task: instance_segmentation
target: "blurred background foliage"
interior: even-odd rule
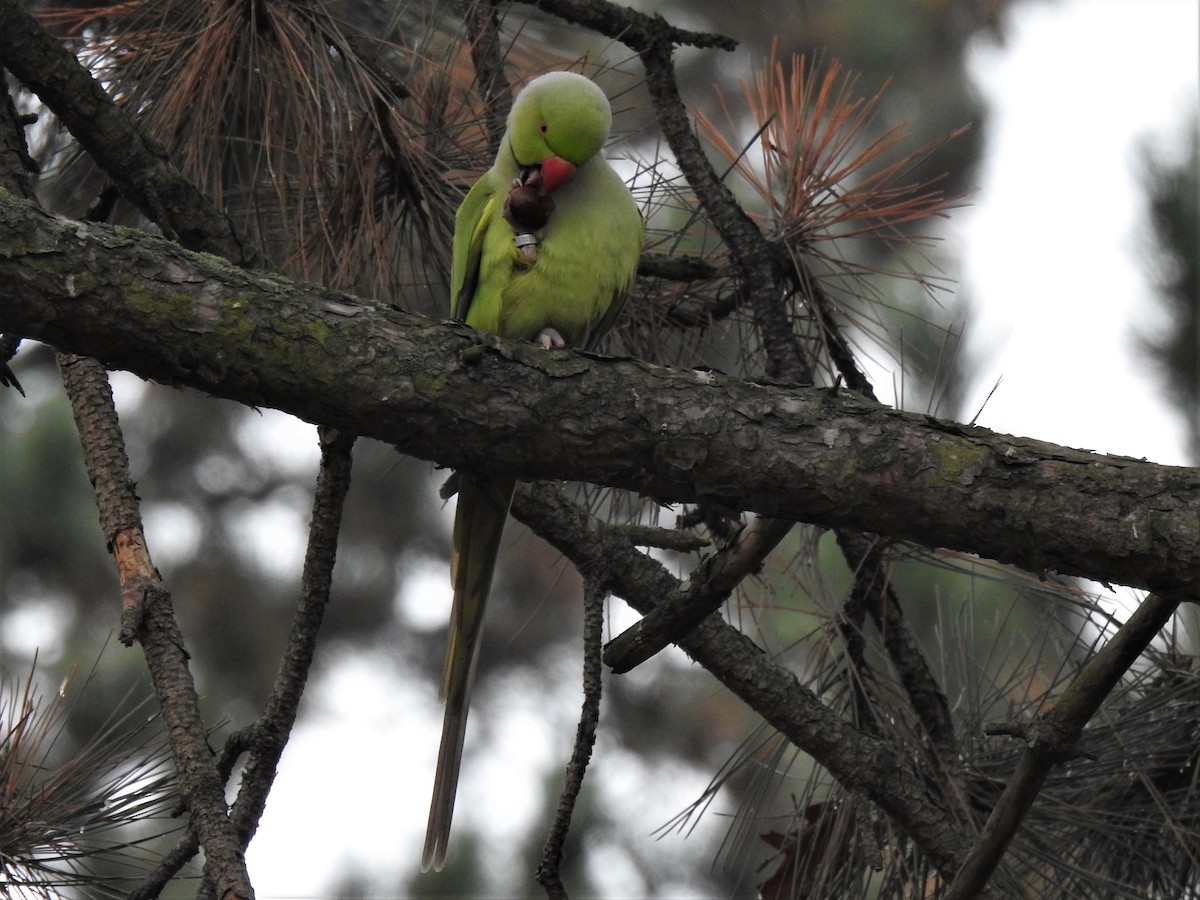
[[[353,0],[204,3],[162,0],[144,4],[46,3],[42,14],[171,150],[173,159],[290,273],[442,316],[452,209],[491,156],[484,96],[504,85],[476,83],[467,40],[480,9],[463,4]],[[256,715],[274,677],[298,583],[317,454],[313,427],[116,372],[113,381],[154,557],[174,595],[216,741]],[[832,790],[807,761],[758,730],[753,715],[673,650],[629,677],[607,678],[600,750],[572,830],[567,883],[583,895],[605,895],[616,872],[646,895],[743,895],[766,876],[755,868],[773,852],[756,834],[765,827],[787,835]],[[988,133],[988,112],[967,72],[971,42],[1000,42],[1013,0],[657,2],[638,2],[677,25],[729,34],[745,52],[680,52],[686,100],[759,171],[757,133],[741,89],[764,59],[802,54],[816,68],[840,61],[856,95],[869,99],[886,86],[863,142],[906,123],[905,153],[971,128],[916,161],[908,177],[956,196],[970,192]],[[116,583],[50,351],[27,344],[13,363],[28,396],[0,390],[0,669],[9,680],[28,673],[34,653],[51,681],[70,663],[95,659],[117,624]],[[323,646],[300,727],[326,721],[327,687],[349,661],[369,659],[378,681],[436,695],[448,594],[449,513],[436,493],[446,474],[370,441],[359,441]],[[610,154],[621,159],[648,216],[651,251],[694,254],[713,264],[715,274],[687,285],[644,278],[609,349],[680,365],[707,364],[753,377],[761,372],[752,325],[735,311],[681,328],[680,309],[711,308],[732,290],[722,248],[663,153],[637,63],[619,47],[521,5],[500,4],[500,56],[510,82],[546,67],[571,64],[595,76],[615,100],[617,139]],[[893,579],[913,628],[950,701],[961,733],[1044,702],[1099,634],[1085,595],[977,562],[902,548]],[[555,708],[527,740],[554,743],[532,749],[537,808],[552,810],[574,713],[582,594],[579,578],[546,544],[513,523],[501,558],[480,664],[480,689],[465,769],[484,766],[482,749],[511,727],[506,706]],[[940,237],[936,221],[897,225],[884,240],[838,242],[838,252],[859,274],[837,285],[837,303],[863,359],[901,386],[904,406],[963,420],[973,362],[959,350],[971,299],[954,289],[954,246],[915,240]],[[831,539],[798,527],[730,606],[729,615],[837,707],[843,657],[831,632],[851,579]],[[1192,427],[1193,453],[1200,462],[1200,363],[1197,359],[1196,143],[1188,161],[1151,161],[1145,180],[1155,223],[1151,255],[1171,319],[1161,332],[1141,336]],[[469,778],[465,779],[448,870],[439,876],[415,877],[417,857],[372,869],[351,865],[327,891],[342,896],[510,896],[527,892],[547,815],[503,849],[488,835],[503,810],[472,811]],[[644,784],[681,779],[703,806],[705,783],[739,814],[678,851],[646,839],[661,824],[614,800],[629,777]],[[33,149],[44,170],[38,190],[49,207],[76,217],[98,208],[115,221],[136,221],[53,122],[44,116]],[[142,677],[141,655],[110,647],[66,722],[68,739],[83,744]],[[581,491],[589,503],[618,517],[652,516],[667,525],[686,509],[657,510],[631,498]],[[428,798],[424,788],[413,795],[363,798],[420,824]],[[355,765],[353,747],[307,779],[310,792],[338,791],[336,766]],[[430,746],[418,754],[396,747],[396,766],[433,758],[433,718],[410,731]],[[1015,751],[963,747],[984,770],[1002,772]],[[767,222],[772,210],[749,181],[730,178],[741,200]],[[683,572],[695,558],[663,556]],[[903,714],[885,696],[879,715]],[[914,267],[927,281],[894,276]],[[700,807],[673,824],[688,828]],[[616,622],[631,621],[612,600]]]

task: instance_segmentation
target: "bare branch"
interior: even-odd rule
[[[652,16],[603,0],[529,0],[531,5],[575,24],[624,43],[636,51],[642,51],[658,43],[699,48],[713,48],[732,52],[738,44],[724,35],[691,31],[671,26],[659,16]]]
[[[768,361],[767,376],[777,380],[813,384],[812,371],[801,350],[784,305],[780,302],[778,254],[734,198],[732,193],[709,161],[691,125],[676,81],[670,41],[661,39],[638,49],[647,74],[647,83],[664,136],[712,224],[730,249],[736,269],[755,317]]]
[[[596,732],[599,721],[602,684],[601,646],[605,592],[599,581],[588,579],[585,584],[584,608],[583,703],[572,753],[566,769],[565,781],[536,874],[537,879],[552,900],[567,897],[560,870],[570,822],[595,742]]]
[[[253,727],[254,738],[237,797],[230,811],[230,816],[243,849],[247,846],[256,831],[275,777],[278,764],[295,723],[301,698],[315,654],[317,639],[328,603],[344,502],[350,485],[351,455],[355,437],[323,429],[321,435],[321,461],[314,498],[308,545],[302,574],[300,595],[278,675],[262,714]],[[208,895],[204,887],[213,885],[212,867],[206,864],[203,884],[198,895]]]
[[[643,276],[664,278],[676,281],[688,281],[709,279],[716,276],[718,270],[711,263],[696,257],[671,255],[656,253],[643,253],[638,264],[638,275]]]
[[[138,504],[105,370],[96,360],[60,354],[60,366],[82,440],[89,477],[94,485],[102,524],[114,556],[122,589],[122,634],[127,641],[135,636],[143,649],[166,726],[179,779],[179,790],[190,812],[190,823],[200,837],[221,898],[253,898],[243,851],[226,812],[224,788],[211,753],[188,660],[169,595],[149,557],[142,532]]]
[[[905,620],[887,570],[884,541],[869,539],[861,534],[842,530],[837,535],[839,544],[855,575],[854,593],[862,595],[864,604],[883,640],[884,645],[906,691],[911,704],[943,766],[952,772],[957,756],[957,742],[948,702]]]
[[[766,555],[787,535],[794,523],[784,519],[759,518],[742,530],[730,544],[700,564],[686,583],[656,606],[652,612],[606,645],[603,660],[618,674],[625,673],[649,659],[669,644],[688,634],[705,618],[719,609],[745,577],[758,569]]]

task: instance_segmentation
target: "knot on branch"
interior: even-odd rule
[[[1024,740],[1032,751],[1053,764],[1057,764],[1079,758],[1095,760],[1095,756],[1078,746],[1079,734],[1076,730],[1065,726],[1051,714],[1036,717],[1029,723],[1013,722],[988,723],[984,727],[984,734],[990,736],[1012,736]]]
[[[121,610],[119,640],[125,646],[129,647],[138,641],[146,620],[146,611],[155,593],[163,590],[160,580],[154,575],[138,573],[125,580],[121,587]]]

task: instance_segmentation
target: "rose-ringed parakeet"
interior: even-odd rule
[[[611,125],[611,108],[603,92],[590,80],[574,73],[554,72],[536,78],[523,89],[514,102],[494,165],[471,189],[456,214],[451,277],[451,315],[474,327],[506,337],[536,341],[546,348],[590,347],[615,319],[634,278],[644,233],[639,208],[619,176],[600,155]],[[483,616],[499,545],[515,483],[512,478],[475,478],[460,472],[451,567],[453,599],[441,696],[445,706],[444,725],[421,869],[441,869],[445,861]]]

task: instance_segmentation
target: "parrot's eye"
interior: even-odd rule
[[[546,122],[542,122],[539,127],[539,132],[543,135],[547,134],[548,130],[548,125]]]

